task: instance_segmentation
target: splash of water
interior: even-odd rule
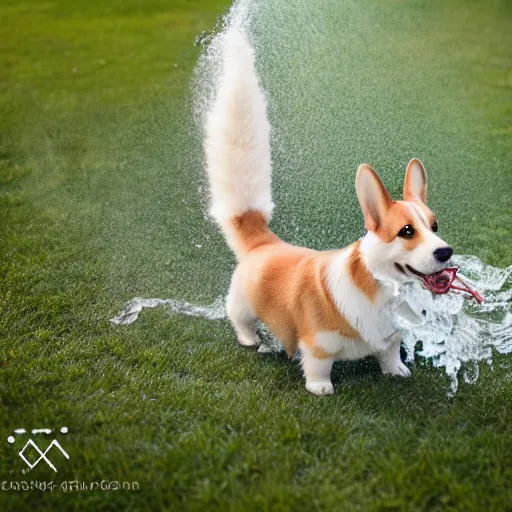
[[[258,4],[250,0],[237,0],[229,11],[219,22],[213,33],[199,36],[196,41],[203,48],[197,64],[192,82],[192,86],[194,98],[194,112],[198,130],[202,135],[205,124],[206,115],[216,95],[222,69],[222,63],[225,46],[225,35],[228,28],[235,28],[248,35],[251,19]]]
[[[408,361],[414,362],[416,345],[421,342],[422,347],[415,355],[431,359],[435,367],[444,368],[451,381],[449,397],[457,392],[460,373],[467,383],[474,383],[478,378],[480,360],[492,364],[493,349],[503,354],[512,352],[512,314],[510,310],[512,295],[512,266],[500,269],[484,264],[475,256],[459,256],[456,261],[468,282],[483,294],[484,302],[479,304],[457,293],[435,296],[416,282],[403,286],[399,298],[388,306],[394,323],[402,333]],[[163,306],[172,314],[181,314],[215,320],[226,318],[225,299],[219,296],[211,305],[203,306],[173,299],[149,299],[135,298],[127,303],[119,314],[110,321],[116,325],[128,325],[134,323],[143,309]],[[282,348],[263,325],[259,330],[264,342],[260,348],[260,352],[274,352]]]
[[[219,297],[210,305],[205,306],[197,305],[184,301],[180,301],[173,299],[168,299],[152,298],[146,299],[136,297],[125,304],[125,305],[119,314],[110,320],[114,325],[129,325],[135,322],[143,309],[152,308],[163,306],[171,313],[197,317],[203,317],[210,320],[216,320],[225,318],[226,314],[225,307],[225,298]]]
[[[485,302],[479,304],[460,294],[454,293],[435,296],[415,282],[403,287],[399,298],[390,304],[390,310],[395,326],[401,331],[410,362],[414,360],[414,353],[418,343],[422,346],[417,355],[431,359],[434,366],[444,368],[451,381],[449,395],[453,396],[457,392],[460,372],[467,383],[474,383],[478,378],[478,361],[484,361],[492,365],[493,350],[503,353],[512,353],[512,315],[510,311],[512,296],[512,266],[502,269],[483,264],[479,259],[473,256],[459,256],[455,261],[471,285],[482,293]]]

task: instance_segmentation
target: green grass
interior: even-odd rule
[[[200,50],[192,44],[196,35],[215,26],[217,16],[225,12],[227,1],[4,1],[0,3],[0,472],[0,481],[118,481],[139,482],[139,492],[0,491],[0,510],[493,510],[508,510],[512,501],[511,357],[496,355],[492,368],[482,363],[476,385],[462,383],[454,400],[447,399],[448,379],[426,361],[416,361],[410,381],[381,376],[374,359],[334,366],[335,395],[321,400],[306,394],[297,363],[278,355],[262,356],[238,347],[229,324],[168,315],[162,310],[145,311],[133,326],[118,328],[107,322],[131,297],[171,297],[205,304],[225,292],[234,261],[217,230],[204,220],[198,187],[201,177],[201,146],[192,126],[190,79]],[[456,16],[458,1],[393,3],[399,16],[425,15],[425,34],[435,19],[446,20],[435,29],[446,59],[436,71],[438,77],[452,65],[449,87],[464,77],[472,87],[449,95],[464,112],[478,112],[479,128],[455,141],[480,136],[469,176],[492,169],[479,167],[484,160],[501,163],[511,156],[510,101],[509,7],[502,3],[467,2],[463,16]],[[483,181],[474,181],[449,221],[447,196],[439,184],[433,186],[449,238],[465,250],[500,266],[510,264],[510,169],[501,167],[496,191],[481,191]],[[331,228],[338,214],[328,208],[312,213],[307,193],[299,195],[292,182],[288,199],[284,174],[278,168],[276,230],[293,238],[292,220],[302,227],[295,240],[329,246],[340,240]],[[70,434],[57,436],[71,459],[50,455],[60,471],[56,474],[41,465],[23,476],[18,442],[13,446],[5,441],[15,428],[58,427],[68,425]],[[268,82],[272,110],[283,137],[307,138],[308,131],[285,134],[282,120],[301,116],[279,93],[279,82]],[[498,199],[478,221],[467,218],[470,202],[489,195]],[[447,128],[446,145],[427,149],[436,165],[453,162]],[[379,139],[369,136],[368,157],[360,146],[347,158],[379,160]],[[388,179],[408,147],[404,142],[394,163],[387,149],[381,160]],[[374,34],[392,48],[391,28],[385,24]],[[430,56],[427,42],[415,48],[414,58]],[[393,120],[385,138],[407,130]],[[334,204],[335,196],[316,188],[310,194],[326,194],[327,204]],[[276,165],[283,167],[287,154],[276,154]],[[460,115],[455,126],[460,130],[468,116]],[[323,240],[317,226],[326,224]]]

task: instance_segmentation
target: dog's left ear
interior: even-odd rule
[[[427,178],[425,169],[422,163],[419,159],[415,158],[408,163],[405,175],[403,194],[404,201],[420,200],[426,204],[427,188]]]
[[[368,231],[374,231],[383,223],[387,212],[393,203],[388,191],[373,168],[366,164],[361,164],[358,169],[356,177],[356,193],[364,216],[365,224]]]

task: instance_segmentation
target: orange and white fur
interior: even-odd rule
[[[227,299],[227,313],[235,328],[239,343],[244,346],[258,346],[260,342],[255,330],[257,318],[261,320],[281,342],[290,356],[300,352],[307,390],[317,396],[334,393],[330,377],[333,361],[364,358],[369,355],[376,356],[384,373],[408,377],[411,371],[400,360],[400,336],[382,310],[386,302],[397,295],[399,282],[417,278],[408,268],[427,274],[442,270],[447,264],[434,258],[434,250],[448,246],[431,230],[436,218],[426,205],[426,175],[422,163],[416,159],[410,161],[406,169],[403,201],[393,201],[374,170],[365,163],[358,168],[356,179],[356,191],[364,216],[367,235],[342,250],[318,251],[291,245],[281,240],[268,227],[274,205],[271,196],[270,128],[266,113],[266,101],[255,70],[253,50],[243,34],[233,29],[225,35],[225,51],[221,81],[206,123],[205,154],[211,193],[211,213],[221,228],[238,261]],[[414,237],[397,236],[404,226],[414,226]]]

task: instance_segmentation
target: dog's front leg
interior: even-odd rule
[[[333,364],[335,360],[334,358],[323,358],[316,357],[314,353],[308,348],[304,346],[301,346],[301,361],[304,374],[306,381],[306,389],[313,394],[320,396],[334,394],[334,389],[330,377]]]
[[[405,377],[410,377],[411,373],[405,364],[402,363],[400,355],[401,336],[399,332],[397,331],[389,337],[389,344],[388,348],[375,354],[379,362],[381,369],[384,374],[390,374]]]

